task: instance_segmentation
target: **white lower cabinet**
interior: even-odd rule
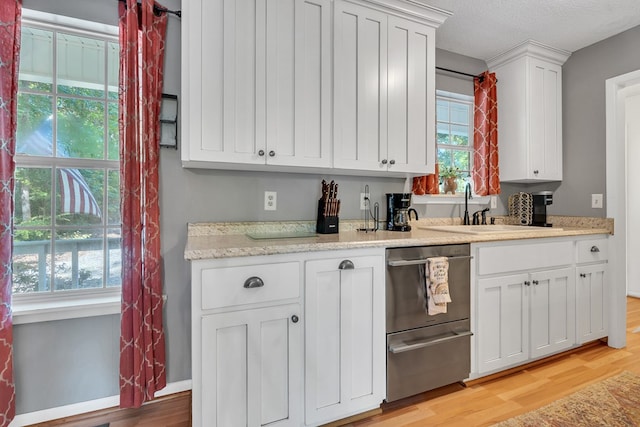
[[[300,412],[302,359],[299,351],[302,345],[303,325],[299,320],[300,304],[289,304],[278,306],[202,316],[202,422],[202,426],[299,426],[301,422]]]
[[[371,256],[347,256],[338,258],[310,260],[305,264],[305,420],[307,425],[318,425],[379,407],[385,396],[385,385],[384,266],[384,253]]]
[[[578,256],[578,265],[576,269],[577,293],[577,341],[581,344],[608,336],[608,317],[609,291],[607,271],[608,247],[606,238],[591,239],[578,242],[577,252]]]
[[[294,257],[287,255],[276,255],[267,257],[247,257],[192,261],[192,418],[194,427],[259,426],[300,426],[303,422],[302,410],[303,350],[304,319],[301,303],[302,263]]]
[[[548,243],[533,243],[526,241],[497,244],[478,245],[474,248],[477,258],[477,305],[474,310],[476,330],[476,377],[524,363],[571,348],[576,342],[576,305],[574,255],[574,241],[570,239],[558,239]]]

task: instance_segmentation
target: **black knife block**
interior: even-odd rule
[[[322,234],[331,234],[339,232],[339,220],[338,216],[325,216],[324,214],[325,208],[323,200],[321,199],[318,204],[317,222],[316,227],[316,232]]]

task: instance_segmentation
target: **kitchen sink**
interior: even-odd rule
[[[555,227],[551,228],[543,227],[535,227],[515,225],[497,224],[493,225],[439,225],[427,226],[429,225],[418,226],[419,229],[470,234],[481,234],[504,233],[530,233],[554,231],[562,231],[562,228]]]

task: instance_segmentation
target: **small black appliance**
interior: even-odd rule
[[[553,204],[553,193],[550,191],[542,191],[540,192],[532,193],[533,205],[533,212],[531,226],[549,227],[553,225],[547,222],[547,206]]]
[[[409,223],[412,211],[415,215],[415,219],[418,220],[418,215],[415,209],[409,207],[411,203],[411,193],[386,193],[387,205],[387,230],[396,231],[401,231],[405,232],[411,230]]]

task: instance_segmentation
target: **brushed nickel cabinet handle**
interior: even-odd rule
[[[264,282],[261,278],[255,276],[248,278],[244,283],[244,288],[255,288],[262,287],[264,286]]]
[[[259,156],[261,157],[265,155],[265,151],[263,150],[259,150],[258,153]]]
[[[580,275],[579,276],[583,278],[586,278],[586,274],[584,273],[580,273]]]
[[[395,163],[395,159],[394,161],[393,159],[389,161],[390,166],[391,165],[394,165]]]
[[[270,157],[274,157],[276,153],[274,152],[276,151],[271,150],[270,152],[269,150],[269,155]]]
[[[595,253],[600,252],[599,248],[595,245],[591,247],[590,252]]]
[[[386,160],[388,159],[384,159],[380,162],[384,165],[386,165],[388,161]]]
[[[346,259],[348,260],[344,260],[340,263],[338,268],[341,270],[351,270],[355,268],[354,263],[350,260]]]
[[[531,285],[530,281],[524,281],[524,285],[526,286],[530,286]]]
[[[538,285],[539,283],[539,281],[538,280],[534,280],[531,282],[535,285]]]

